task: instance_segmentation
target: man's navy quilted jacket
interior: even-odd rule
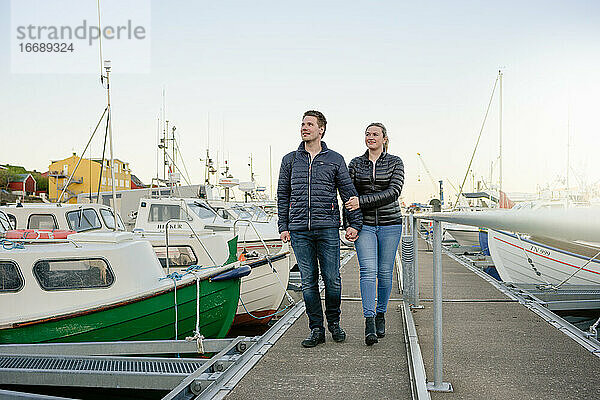
[[[345,203],[351,196],[359,196],[352,183],[343,156],[336,152],[327,148],[325,142],[321,142],[322,150],[314,157],[312,161],[302,142],[297,150],[288,154],[283,157],[280,170],[277,193],[278,199],[278,224],[279,232],[288,231],[303,231],[340,226],[340,216],[337,195],[338,189],[342,200]],[[359,231],[362,227],[362,213],[360,209],[347,213],[348,224]]]

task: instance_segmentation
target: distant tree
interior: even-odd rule
[[[30,173],[32,174],[32,175],[36,181],[36,185],[37,191],[43,191],[48,192],[48,177],[42,176],[41,173],[35,171]]]

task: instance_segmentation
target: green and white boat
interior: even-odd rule
[[[0,343],[84,342],[95,341],[184,339],[197,333],[208,338],[220,338],[226,335],[233,321],[238,304],[240,289],[240,278],[250,268],[239,269],[239,262],[228,263],[222,266],[203,267],[183,276],[167,276],[148,242],[136,239],[134,234],[124,232],[75,233],[62,241],[32,241],[21,245],[16,242],[3,241],[0,253]]]

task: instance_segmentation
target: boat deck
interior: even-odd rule
[[[600,359],[521,304],[507,297],[489,283],[456,261],[443,255],[443,333],[444,381],[452,384],[455,393],[430,392],[432,399],[591,399],[600,397]],[[371,348],[364,345],[363,326],[358,279],[358,264],[355,256],[342,269],[343,290],[342,323],[348,334],[347,342],[340,344],[333,342],[328,333],[326,344],[310,349],[301,348],[300,342],[308,333],[306,315],[299,319],[239,383],[226,398],[245,400],[251,398],[327,398],[360,399],[369,398],[392,399],[411,399],[411,392],[403,328],[403,320],[398,301],[391,301],[388,311],[386,337]],[[433,379],[433,303],[432,251],[419,250],[419,283],[422,309],[412,313],[416,325],[428,381]],[[392,293],[392,300],[400,297],[396,285]],[[420,248],[426,247],[422,241]]]

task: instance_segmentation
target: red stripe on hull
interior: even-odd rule
[[[256,311],[252,312],[253,317],[247,313],[241,314],[237,314],[234,319],[232,326],[249,325],[264,325],[268,323],[272,319],[272,315],[277,311],[275,310],[266,310],[262,311]],[[259,319],[253,318],[256,317],[264,317],[270,315],[270,316],[266,318]]]
[[[579,267],[575,265],[552,258],[532,251],[506,241],[497,237],[494,237],[494,239],[512,246],[525,251],[534,255],[536,255],[558,263],[578,269],[580,269],[580,267]],[[600,275],[600,273],[595,271],[584,268],[581,268],[584,271]]]

